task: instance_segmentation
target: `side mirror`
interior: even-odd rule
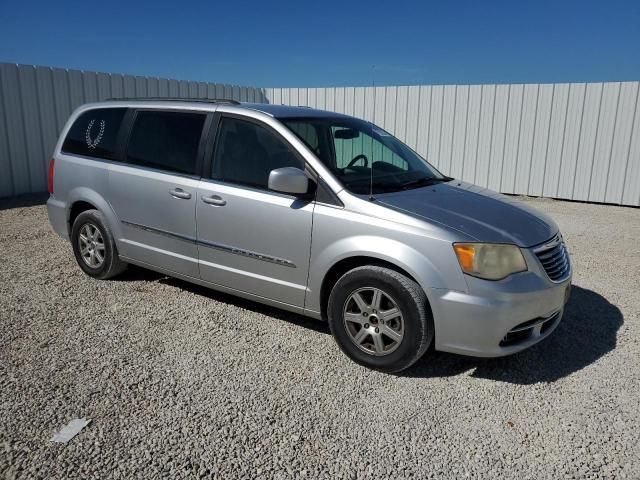
[[[309,183],[308,178],[304,172],[298,168],[294,167],[284,167],[276,169],[270,171],[268,182],[268,188],[274,191],[298,195],[308,193]]]

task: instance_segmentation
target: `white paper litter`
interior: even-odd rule
[[[65,426],[61,428],[59,432],[55,433],[54,434],[50,441],[55,442],[62,443],[66,443],[76,436],[79,432],[91,422],[91,419],[80,418],[82,419],[75,419],[71,421]]]

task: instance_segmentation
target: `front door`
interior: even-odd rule
[[[109,172],[109,196],[112,207],[121,223],[123,237],[120,242],[120,255],[178,273],[198,278],[199,272],[197,257],[195,210],[199,180],[199,148],[206,114],[150,110],[137,112],[126,151],[126,164],[111,164]]]
[[[267,185],[269,173],[272,169],[288,166],[305,167],[302,159],[285,140],[267,126],[252,120],[222,115],[219,124],[211,171],[200,184],[196,208],[200,273],[203,280],[294,306],[304,307],[311,239],[313,202],[268,190]]]

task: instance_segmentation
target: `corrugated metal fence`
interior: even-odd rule
[[[372,121],[404,141],[445,173],[501,192],[566,199],[640,206],[640,115],[639,82],[540,84],[330,88],[282,88],[265,89],[269,103],[309,106],[344,113]]]
[[[226,98],[245,101],[266,102],[263,89],[220,84],[166,79],[31,66],[0,63],[0,197],[46,191],[46,168],[59,134],[73,109],[84,103],[102,100],[109,98],[134,97]]]
[[[310,106],[344,113],[370,120],[396,135],[447,174],[502,192],[627,205],[640,206],[640,107],[639,82],[503,85],[326,88],[277,88],[265,89],[199,82],[184,81],[0,63],[0,197],[46,191],[46,166],[58,136],[72,110],[80,104],[109,98],[136,97],[229,98],[244,101]]]

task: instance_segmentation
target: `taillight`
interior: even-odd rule
[[[54,169],[54,166],[55,162],[54,158],[51,158],[49,163],[48,174],[48,192],[49,194],[53,194]]]

